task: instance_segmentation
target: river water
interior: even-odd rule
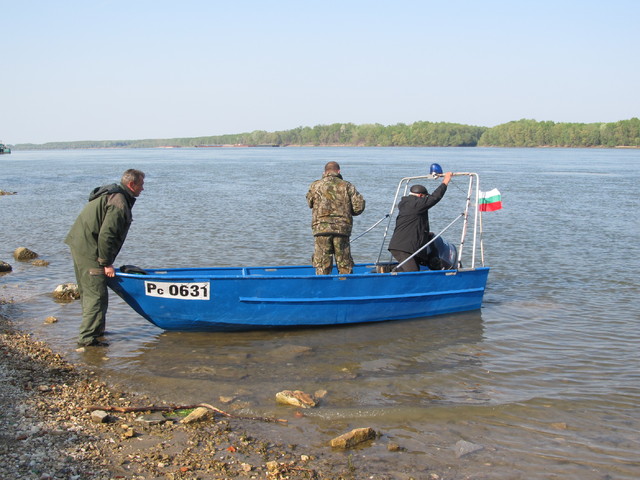
[[[327,440],[350,429],[370,425],[383,435],[374,444],[356,452],[379,472],[412,472],[415,478],[428,478],[428,471],[446,471],[452,478],[533,479],[537,478],[632,479],[640,477],[640,330],[639,219],[640,150],[429,148],[295,148],[289,147],[50,151],[16,152],[0,158],[0,189],[19,193],[0,197],[0,259],[13,264],[14,271],[0,277],[0,297],[15,300],[0,310],[70,360],[99,371],[115,384],[156,395],[176,403],[210,402],[230,411],[289,419],[288,426],[269,426],[274,439],[326,450]],[[149,267],[308,264],[313,247],[305,193],[329,159],[340,162],[344,177],[353,182],[368,201],[365,213],[355,219],[354,237],[388,213],[400,177],[427,173],[430,163],[439,162],[445,170],[479,172],[483,190],[500,189],[505,208],[483,215],[486,264],[492,267],[482,310],[413,321],[342,327],[233,333],[168,333],[153,327],[112,294],[107,327],[109,348],[76,353],[75,340],[81,312],[79,302],[55,303],[50,294],[58,284],[74,280],[71,258],[63,239],[93,187],[116,181],[127,167],[146,171],[145,189],[134,208],[134,225],[116,263]],[[275,405],[275,393],[285,389],[328,392],[319,407],[298,418],[293,408]],[[432,231],[441,229],[458,213],[465,184],[455,177],[443,201],[431,211]],[[384,222],[352,245],[357,263],[377,260]],[[46,268],[12,260],[13,249],[28,246],[51,264]],[[458,458],[455,446],[461,439],[483,447],[481,451]],[[402,452],[387,451],[390,441],[402,447]],[[56,316],[59,322],[45,326],[45,317]],[[221,404],[220,396],[233,398],[232,404]]]

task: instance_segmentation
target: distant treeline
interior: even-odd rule
[[[42,144],[18,144],[13,146],[16,150],[39,149],[133,148],[174,147],[190,147],[220,145],[331,146],[366,146],[383,147],[398,146],[421,147],[576,147],[640,147],[640,119],[634,118],[611,123],[559,123],[524,119],[499,125],[492,128],[440,122],[416,122],[408,125],[402,123],[390,126],[375,124],[356,125],[351,123],[338,123],[273,132],[257,131],[246,133],[215,136],[183,138],[106,141],[53,142]]]
[[[522,120],[506,123],[486,130],[478,141],[478,146],[523,147],[538,147],[542,146],[565,147],[640,147],[640,120],[636,118],[610,123],[555,123],[550,121],[540,122],[533,120]]]

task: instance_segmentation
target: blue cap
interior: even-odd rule
[[[430,167],[430,174],[434,175],[438,175],[443,174],[443,172],[442,168],[439,164],[435,163],[432,163]]]

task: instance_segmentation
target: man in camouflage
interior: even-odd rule
[[[332,267],[332,255],[335,256],[337,266],[340,274],[348,274],[352,273],[354,263],[351,254],[349,238],[352,230],[352,217],[361,214],[365,208],[365,200],[352,184],[342,179],[340,172],[340,167],[337,162],[331,161],[326,164],[322,178],[312,183],[306,196],[307,202],[312,211],[312,231],[315,241],[314,252],[312,262],[318,275],[331,273]]]

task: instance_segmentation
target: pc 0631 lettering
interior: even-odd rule
[[[145,294],[148,296],[177,299],[190,300],[209,300],[210,290],[210,282],[204,282],[199,283],[195,282],[184,283],[182,282],[179,283],[165,282],[145,281]]]

